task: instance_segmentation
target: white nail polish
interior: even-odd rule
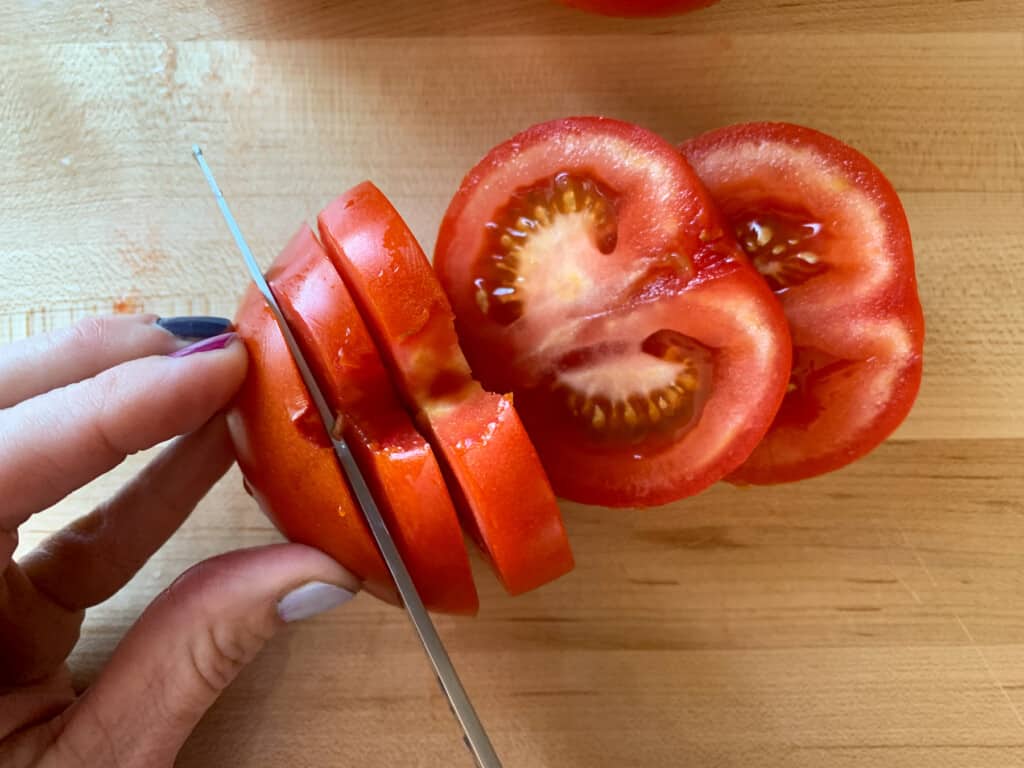
[[[277,604],[277,611],[280,618],[286,622],[292,622],[308,618],[339,606],[350,600],[354,596],[352,592],[338,586],[322,582],[310,582],[295,589],[284,596]]]

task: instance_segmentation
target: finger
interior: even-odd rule
[[[89,378],[106,369],[127,361],[151,355],[168,354],[181,346],[181,338],[202,338],[223,333],[229,329],[230,322],[222,318],[172,318],[161,320],[151,314],[89,317],[70,327],[0,347],[0,408],[5,408],[39,394]]]
[[[102,602],[120,589],[179,526],[213,483],[225,472],[233,460],[224,417],[216,417],[196,432],[174,441],[112,500],[44,541],[15,567],[8,569],[0,586],[0,682],[23,683],[48,673],[66,659],[78,638],[83,609]]]
[[[198,502],[231,465],[233,457],[225,419],[219,415],[194,433],[180,438],[167,448],[112,499],[42,542],[19,563],[37,589],[68,610],[77,611],[103,602],[122,588],[187,518]]]
[[[304,618],[347,601],[357,589],[355,578],[325,554],[299,544],[282,544],[233,552],[201,563],[182,576],[150,606],[124,638],[95,683],[68,712],[65,728],[56,744],[57,754],[98,755],[91,764],[127,765],[169,765],[204,712],[285,621]]]
[[[55,716],[67,708],[75,700],[69,668],[62,664],[58,669],[45,678],[32,685],[21,687],[9,692],[2,692],[3,701],[0,707],[0,743],[15,732]]]
[[[17,565],[10,564],[0,577],[0,686],[20,685],[37,680],[51,673],[65,660],[77,641],[84,613],[69,611],[51,601],[40,592]]]
[[[120,463],[127,455],[198,428],[227,403],[244,378],[246,359],[242,343],[230,343],[235,334],[206,341],[208,351],[181,357],[149,357],[124,363],[85,381],[41,395],[0,412],[0,496],[5,502],[0,511],[0,529],[12,531],[32,513],[50,506],[70,492]],[[209,342],[228,344],[221,349],[211,348]]]

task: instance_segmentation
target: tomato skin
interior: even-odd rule
[[[493,149],[466,175],[441,224],[433,263],[454,308],[460,339],[473,368],[487,388],[515,392],[517,406],[558,495],[577,501],[618,507],[653,506],[697,493],[735,469],[750,453],[767,430],[786,390],[791,348],[786,322],[777,301],[746,259],[697,176],[672,145],[645,129],[607,118],[578,117],[537,124]],[[474,291],[473,268],[488,247],[487,233],[510,197],[537,181],[563,172],[589,178],[616,197],[617,234],[614,247],[591,257],[587,306],[563,309],[559,301],[540,301],[542,316],[537,318],[528,298],[522,317],[506,325],[490,319]],[[601,343],[610,332],[641,337],[665,328],[687,335],[713,350],[712,390],[696,423],[686,433],[671,440],[598,444],[572,428],[557,410],[545,382],[557,373],[566,352]],[[633,293],[622,292],[622,284],[664,252],[684,255],[687,265],[646,281]],[[549,257],[554,262],[572,257],[561,253]]]
[[[487,554],[504,586],[512,595],[527,591],[572,570],[573,560],[556,502],[535,452],[509,400],[482,390],[472,377],[455,335],[450,307],[425,256],[401,218],[380,191],[367,181],[348,192],[322,211],[317,221],[328,253],[361,311],[408,407],[439,453],[464,526]]]
[[[239,466],[245,478],[246,487],[268,517],[287,539],[321,549],[377,591],[387,593],[393,589],[391,579],[369,531],[344,481],[326,433],[268,305],[253,285],[242,299],[235,321],[238,333],[247,347],[250,363],[247,376],[226,417]],[[287,259],[294,242],[283,251],[282,258]]]
[[[716,4],[720,0],[559,0],[566,5],[582,10],[603,15],[626,18],[633,17],[662,17],[685,13],[710,6]]]
[[[372,339],[328,256],[310,229],[303,224],[283,256],[267,271],[268,282],[332,410],[345,416],[345,437],[381,510],[423,602],[431,610],[449,613],[472,614],[478,610],[478,600],[458,519],[433,452],[413,426],[399,402]]]
[[[909,225],[897,194],[884,174],[865,156],[834,138],[809,128],[785,123],[754,123],[721,128],[686,142],[682,148],[729,219],[736,222],[749,212],[772,207],[800,208],[804,215],[824,223],[826,239],[824,261],[832,271],[786,290],[779,297],[791,328],[795,352],[794,367],[820,351],[840,361],[840,373],[816,385],[820,396],[787,396],[769,434],[729,479],[740,484],[767,484],[796,481],[833,471],[867,454],[897,428],[909,413],[920,386],[923,362],[924,320],[917,289]]]
[[[535,450],[512,404],[512,396],[499,396],[480,389],[466,397],[457,409],[427,409],[421,421],[444,453],[447,466],[462,496],[461,501],[469,512],[467,530],[478,546],[490,556],[507,591],[513,595],[521,594],[554,580],[572,570],[574,562],[553,491],[541,467]]]

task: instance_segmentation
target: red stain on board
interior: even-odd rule
[[[168,260],[167,256],[164,252],[155,249],[151,249],[141,253],[138,258],[133,270],[137,276],[145,274],[155,274],[159,272],[162,264]]]
[[[156,227],[149,225],[144,232],[132,233],[122,229],[115,230],[117,240],[116,251],[121,260],[130,272],[132,278],[136,280],[159,275],[163,272],[166,263],[171,261],[167,252],[151,244],[161,242],[161,233]]]
[[[159,274],[164,263],[168,261],[168,255],[159,249],[146,249],[138,247],[135,243],[130,243],[119,248],[119,254],[130,271],[133,278],[137,278]]]
[[[132,296],[125,296],[113,302],[112,307],[113,312],[117,314],[135,314],[141,312],[143,308],[143,304],[139,298]]]

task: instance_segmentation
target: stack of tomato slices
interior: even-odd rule
[[[402,220],[377,188],[366,182],[335,201],[318,217],[323,245],[308,227],[301,228],[267,272],[268,281],[332,409],[344,416],[344,435],[368,481],[425,605],[434,611],[474,614],[478,600],[462,535],[463,526],[482,549],[509,593],[518,594],[571,571],[573,560],[556,501],[537,456],[508,398],[486,392],[473,379],[457,342],[451,311],[427,260]],[[328,437],[268,307],[255,290],[248,291],[236,319],[250,354],[250,371],[228,420],[247,488],[286,537],[322,549],[357,574],[375,594],[387,596],[393,590],[387,570],[337,464]]]
[[[889,182],[866,158],[830,136],[788,124],[750,124],[713,131],[677,147],[641,127],[603,118],[573,118],[536,125],[493,149],[465,177],[440,226],[433,269],[399,214],[372,183],[361,184],[331,203],[318,217],[320,239],[304,226],[268,271],[268,280],[349,441],[428,609],[473,614],[478,603],[462,531],[477,544],[510,594],[524,593],[568,572],[574,564],[555,497],[621,508],[649,506],[690,496],[715,482],[770,483],[802,479],[839,468],[879,445],[906,417],[920,384],[923,328],[906,217]],[[392,594],[391,582],[271,313],[254,289],[244,299],[236,322],[252,356],[250,371],[229,421],[247,487],[285,536],[329,552],[380,595]]]
[[[772,483],[802,479],[841,467],[877,446],[906,416],[920,386],[923,327],[906,216],[890,183],[869,160],[834,138],[795,125],[759,123],[712,131],[678,148],[638,127],[600,118],[574,118],[536,125],[495,148],[465,177],[442,222],[433,261],[456,312],[460,340],[484,386],[512,392],[557,493],[568,498],[612,506],[648,506],[690,495],[725,477],[738,483]]]

